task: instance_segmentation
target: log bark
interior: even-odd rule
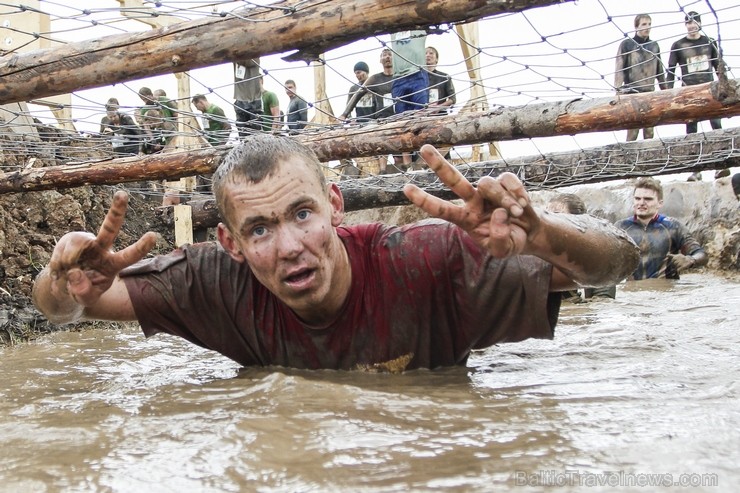
[[[29,100],[158,75],[185,71],[232,61],[298,50],[284,59],[312,61],[321,53],[370,36],[443,24],[475,20],[497,14],[560,3],[564,0],[306,0],[308,1],[275,3],[271,6],[240,10],[218,18],[185,22],[141,33],[116,35],[22,54],[13,53],[0,58],[0,104]]]
[[[457,167],[470,182],[476,182],[484,176],[497,176],[506,171],[516,174],[520,177],[529,190],[559,187],[644,176],[662,175],[683,172],[722,169],[740,166],[740,128],[736,128],[666,139],[630,142],[577,151],[522,157],[511,160],[494,160]],[[414,183],[431,194],[448,200],[458,198],[439,182],[435,174],[431,170],[411,173],[344,181],[339,183],[344,199],[346,212],[391,206],[410,205],[401,189],[406,183]],[[214,199],[191,200],[193,228],[215,227],[220,220]],[[162,219],[168,223],[173,222],[172,210],[166,209],[161,212]]]
[[[381,124],[376,127],[366,126],[361,128],[332,130],[305,137],[301,140],[311,147],[322,160],[371,156],[391,153],[395,154],[416,150],[426,143],[441,147],[520,139],[617,130],[680,123],[690,120],[702,120],[740,115],[740,81],[732,80],[724,86],[724,92],[719,96],[720,82],[684,87],[677,89],[630,95],[617,95],[608,98],[580,99],[513,107],[498,107],[485,112],[463,113],[446,117],[432,117],[414,116]]]
[[[62,166],[34,168],[25,169],[21,171],[8,173],[0,173],[0,193],[47,190],[92,185],[108,185],[138,181],[154,181],[164,179],[176,179],[199,174],[207,174],[216,169],[222,157],[228,151],[209,148],[185,152],[178,152],[121,158]]]
[[[375,125],[330,130],[317,134],[304,134],[295,138],[315,151],[321,161],[415,151],[427,143],[440,147],[525,138],[616,130],[685,122],[687,120],[726,117],[740,114],[739,92],[740,82],[731,80],[731,90],[727,91],[724,104],[714,97],[719,83],[690,86],[668,91],[586,100],[579,100],[495,109],[490,111],[438,117],[416,117]],[[106,162],[30,169],[0,174],[0,193],[66,188],[84,185],[114,184],[145,180],[174,179],[213,172],[228,149],[205,149],[203,150],[117,159]]]

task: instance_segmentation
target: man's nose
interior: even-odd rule
[[[303,230],[294,226],[287,226],[280,228],[277,239],[278,255],[282,258],[295,258],[303,249],[303,237],[305,234]]]

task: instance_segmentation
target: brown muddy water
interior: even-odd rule
[[[0,492],[255,492],[540,491],[683,491],[732,492],[740,489],[740,363],[740,285],[737,280],[698,273],[676,282],[643,282],[620,286],[616,300],[564,305],[555,340],[501,345],[473,355],[467,368],[411,372],[400,375],[273,369],[240,369],[234,363],[166,335],[145,340],[134,327],[120,332],[107,329],[53,334],[37,342],[1,350],[0,423],[3,459],[0,463]]]

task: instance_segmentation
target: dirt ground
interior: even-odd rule
[[[114,192],[118,189],[127,189],[126,185],[117,186],[83,187],[70,189],[6,194],[0,195],[0,345],[29,339],[58,328],[50,325],[33,307],[30,297],[33,280],[47,263],[56,241],[67,232],[76,230],[97,231],[108,209]],[[86,159],[102,157],[95,142],[63,134],[51,127],[42,127],[40,142],[20,140],[10,132],[0,130],[0,162],[4,173],[34,167],[62,165]],[[130,197],[130,209],[116,247],[128,245],[148,230],[160,233],[156,251],[170,251],[174,244],[174,232],[158,217],[158,208],[162,198],[131,192]]]
[[[127,189],[122,187],[84,187],[66,190],[20,193],[0,196],[0,343],[10,343],[31,338],[54,329],[33,307],[30,300],[31,287],[36,276],[47,263],[56,241],[67,232],[76,230],[97,231],[107,211],[115,189]],[[157,215],[158,202],[134,191],[130,196],[130,205],[125,224],[117,242],[117,248],[130,244],[147,231],[155,231],[161,235],[155,250],[165,252],[171,250],[174,244],[173,232]]]

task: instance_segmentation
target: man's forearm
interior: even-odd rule
[[[631,238],[623,231],[604,220],[587,215],[555,214],[540,211],[541,230],[532,241],[531,247],[526,253],[535,255],[549,262],[581,286],[600,286],[616,284],[634,272],[639,260],[639,250]]]

